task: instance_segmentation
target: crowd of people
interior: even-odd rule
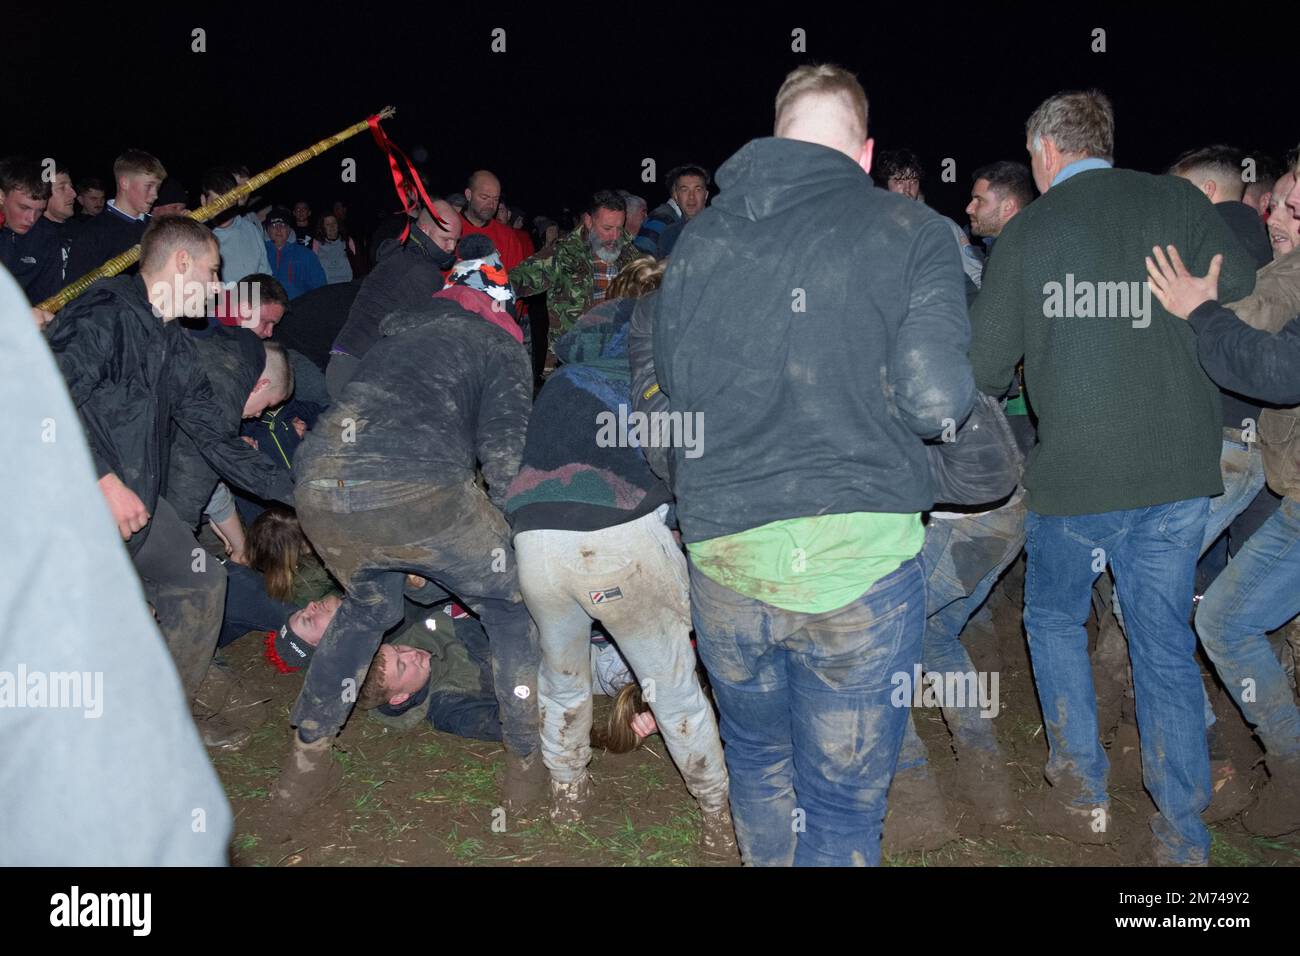
[[[1024,823],[1084,844],[1113,843],[1106,741],[1115,730],[1106,701],[1129,698],[1152,815],[1152,862],[1207,865],[1211,822],[1238,816],[1250,832],[1273,837],[1300,829],[1300,726],[1292,648],[1280,631],[1300,610],[1300,286],[1300,194],[1294,153],[1283,164],[1216,144],[1185,153],[1159,174],[1115,168],[1115,113],[1100,91],[1060,93],[1043,101],[1022,130],[1029,162],[992,158],[973,172],[965,225],[925,205],[925,164],[907,148],[875,152],[862,85],[838,66],[802,66],[776,93],[773,135],[745,143],[716,172],[688,163],[666,176],[664,201],[601,187],[572,226],[507,206],[495,174],[476,169],[460,190],[423,204],[416,186],[368,238],[352,234],[346,203],[243,201],[204,225],[186,216],[191,198],[154,155],[130,148],[114,162],[114,190],[17,156],[0,162],[0,259],[24,293],[83,430],[100,493],[134,567],[204,744],[238,750],[264,715],[218,650],[254,633],[277,668],[303,672],[272,803],[288,819],[300,818],[334,791],[344,773],[333,743],[356,708],[398,731],[425,727],[505,745],[502,807],[526,816],[545,803],[555,824],[580,822],[593,803],[592,745],[621,751],[658,732],[700,809],[703,853],[752,865],[875,865],[886,851],[936,847],[954,835],[912,713],[925,685],[952,733],[960,790],[986,824]],[[1045,789],[1017,795],[991,719],[999,709],[967,648],[999,600],[1020,606],[1049,750]],[[1257,787],[1219,746],[1206,682],[1220,681],[1265,748]],[[96,282],[57,313],[40,306],[62,287],[139,244],[139,266]],[[199,206],[235,189],[249,170],[219,167],[202,174]],[[617,699],[607,727],[593,729],[593,692]]]

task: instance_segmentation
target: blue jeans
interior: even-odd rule
[[[1108,762],[1099,741],[1095,696],[1084,625],[1090,613],[1091,587],[1106,563],[1110,565],[1125,608],[1145,785],[1159,810],[1151,822],[1162,862],[1191,863],[1207,861],[1211,837],[1200,818],[1211,797],[1203,686],[1195,655],[1195,636],[1187,622],[1192,605],[1195,566],[1204,535],[1210,499],[1198,498],[1137,509],[1077,516],[1050,516],[1029,512],[1026,521],[1027,564],[1024,617],[1030,653],[1050,750],[1045,776],[1077,807],[1107,805]]]
[[[1263,742],[1269,756],[1285,759],[1300,756],[1300,714],[1295,706],[1289,682],[1265,634],[1281,626],[1300,612],[1300,504],[1287,497],[1270,518],[1255,532],[1204,595],[1195,618],[1195,628],[1222,681]]]
[[[1022,493],[1006,504],[988,513],[954,518],[929,518],[921,559],[926,575],[927,618],[923,646],[923,671],[944,674],[975,672],[974,664],[959,637],[973,614],[981,608],[998,579],[1023,549],[1025,509]],[[944,707],[944,715],[957,747],[997,753],[998,747],[992,720],[982,716],[978,704],[973,700],[968,707]],[[926,764],[928,757],[910,716],[897,769],[901,771]]]
[[[880,833],[908,711],[890,702],[895,674],[910,674],[920,661],[925,609],[924,578],[919,560],[909,560],[847,606],[817,615],[784,610],[731,591],[691,565],[691,600],[699,653],[708,671],[720,713],[734,824],[743,860],[749,865],[877,865],[880,854]]]

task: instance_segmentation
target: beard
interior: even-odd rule
[[[620,252],[617,242],[606,243],[598,239],[594,233],[590,233],[588,237],[588,243],[594,255],[605,263],[611,263],[617,260]]]

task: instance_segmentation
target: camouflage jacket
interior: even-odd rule
[[[568,331],[580,316],[591,308],[594,285],[591,252],[585,228],[579,228],[555,244],[553,251],[543,250],[511,269],[508,277],[520,298],[543,292],[547,293],[548,310],[552,318],[551,341]],[[622,247],[617,265],[620,269],[643,254],[633,245],[631,237],[623,232]]]

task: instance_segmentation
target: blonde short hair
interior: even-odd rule
[[[852,116],[851,138],[856,142],[866,141],[868,125],[868,101],[864,90],[855,75],[844,68],[831,64],[801,65],[787,75],[777,94],[775,102],[775,136],[784,136],[793,122],[796,114],[794,108],[799,101],[809,96],[836,96]]]

